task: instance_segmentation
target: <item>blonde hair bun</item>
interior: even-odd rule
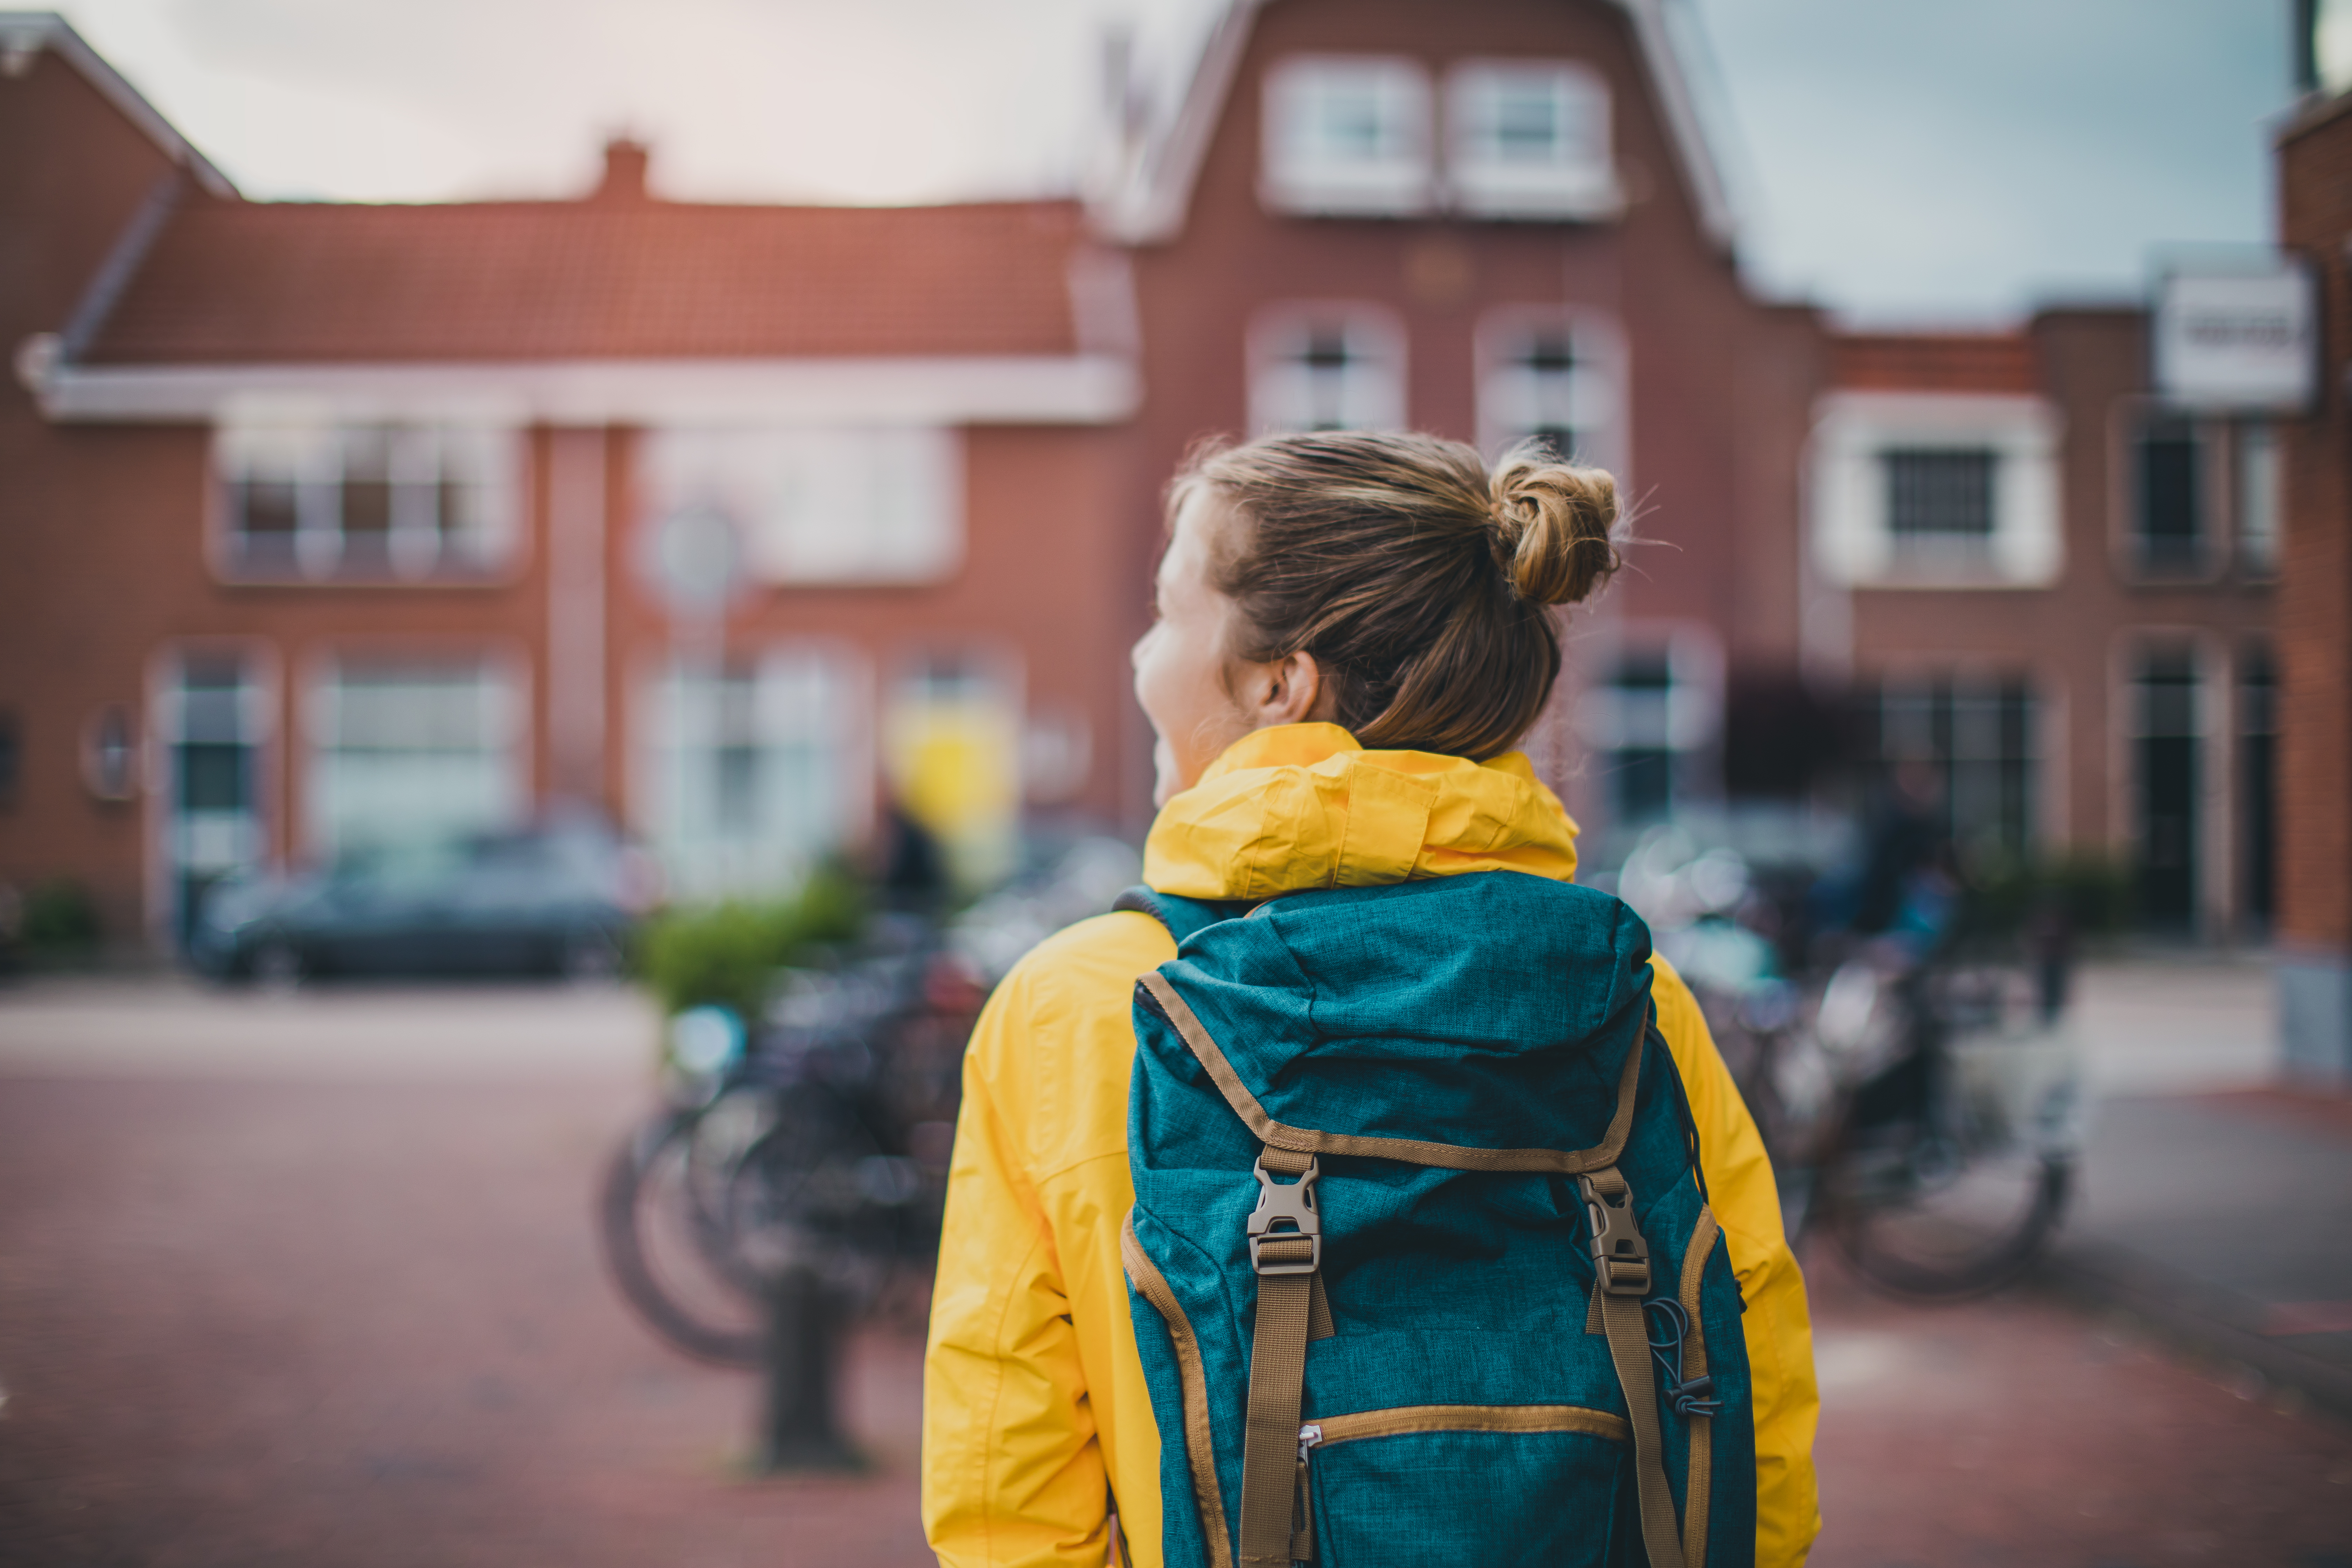
[[[1530,445],[1513,449],[1492,471],[1490,521],[1496,533],[1496,555],[1519,597],[1546,605],[1580,603],[1621,563],[1614,535],[1619,515],[1615,481],[1606,470],[1563,462],[1547,447]]]

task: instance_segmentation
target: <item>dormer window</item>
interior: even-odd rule
[[[1481,324],[1478,342],[1478,416],[1481,444],[1493,458],[1527,440],[1540,442],[1560,457],[1622,471],[1625,452],[1622,426],[1624,367],[1622,336],[1612,323],[1593,311],[1510,306],[1490,313]]]
[[[1405,357],[1403,331],[1389,312],[1367,303],[1322,306],[1278,306],[1263,312],[1254,323],[1249,339],[1251,424],[1256,434],[1321,430],[1402,428],[1405,422]]]
[[[1448,128],[1446,181],[1451,206],[1468,215],[1491,217],[1580,218],[1613,216],[1622,205],[1612,163],[1608,88],[1598,75],[1573,62],[1466,62],[1449,73],[1446,89]]]
[[[2056,413],[2038,398],[2015,395],[1844,391],[1825,397],[1811,443],[1811,547],[1816,566],[1829,583],[1868,588],[2037,588],[2053,586],[2064,567]]]
[[[1423,68],[1412,60],[1380,57],[1305,57],[1280,63],[1265,79],[1262,198],[1277,211],[1329,216],[1404,216],[1428,211],[1433,199],[1431,86]]]

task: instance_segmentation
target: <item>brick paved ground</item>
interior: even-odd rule
[[[1820,1568],[2029,1563],[2134,1568],[2206,1563],[2301,1568],[2352,1568],[2352,1429],[2274,1395],[2239,1367],[2200,1363],[2147,1336],[2125,1319],[2095,1315],[2032,1290],[1960,1307],[1926,1308],[1888,1302],[1858,1288],[1825,1247],[1811,1247],[1805,1260],[1815,1309],[1823,1419],[1817,1445],[1825,1528],[1812,1562]]]
[[[928,1562],[914,1519],[919,1349],[905,1336],[868,1336],[852,1368],[850,1415],[879,1469],[855,1481],[753,1481],[735,1470],[753,1415],[751,1380],[677,1359],[627,1319],[598,1270],[588,1215],[597,1165],[644,1093],[628,1063],[644,1016],[624,1001],[562,993],[307,998],[277,1005],[141,991],[127,1005],[24,991],[0,997],[0,1563],[376,1567],[435,1564],[919,1564]],[[1826,1413],[1820,1447],[1829,1524],[1820,1564],[2053,1563],[2097,1568],[2207,1562],[2326,1568],[2352,1566],[2352,1428],[2273,1408],[2268,1395],[2092,1316],[2038,1296],[1927,1312],[1866,1298],[1814,1258]],[[219,1042],[204,1059],[122,1043],[178,1021],[184,1035]],[[434,1036],[438,1068],[400,1048],[401,1031],[334,1026],[393,1015]],[[568,1058],[546,1038],[568,1029],[595,1041]]]

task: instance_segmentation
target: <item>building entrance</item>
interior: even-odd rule
[[[223,878],[259,864],[266,843],[259,797],[259,753],[268,710],[250,659],[239,652],[191,652],[180,655],[172,671],[159,715],[160,739],[166,751],[168,785],[164,833],[172,934],[183,951],[188,944],[205,894]]]
[[[2186,933],[2194,929],[2198,897],[2200,763],[2199,682],[2193,654],[2187,650],[2163,650],[2142,655],[2134,682],[2134,756],[2136,856],[2141,919],[2152,929]]]

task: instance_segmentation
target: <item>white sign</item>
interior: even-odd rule
[[[2294,412],[2309,407],[2317,388],[2316,314],[2310,275],[2297,258],[2281,256],[2262,270],[2173,271],[2158,284],[2154,336],[2154,368],[2158,392],[2169,401],[2196,407]]]

